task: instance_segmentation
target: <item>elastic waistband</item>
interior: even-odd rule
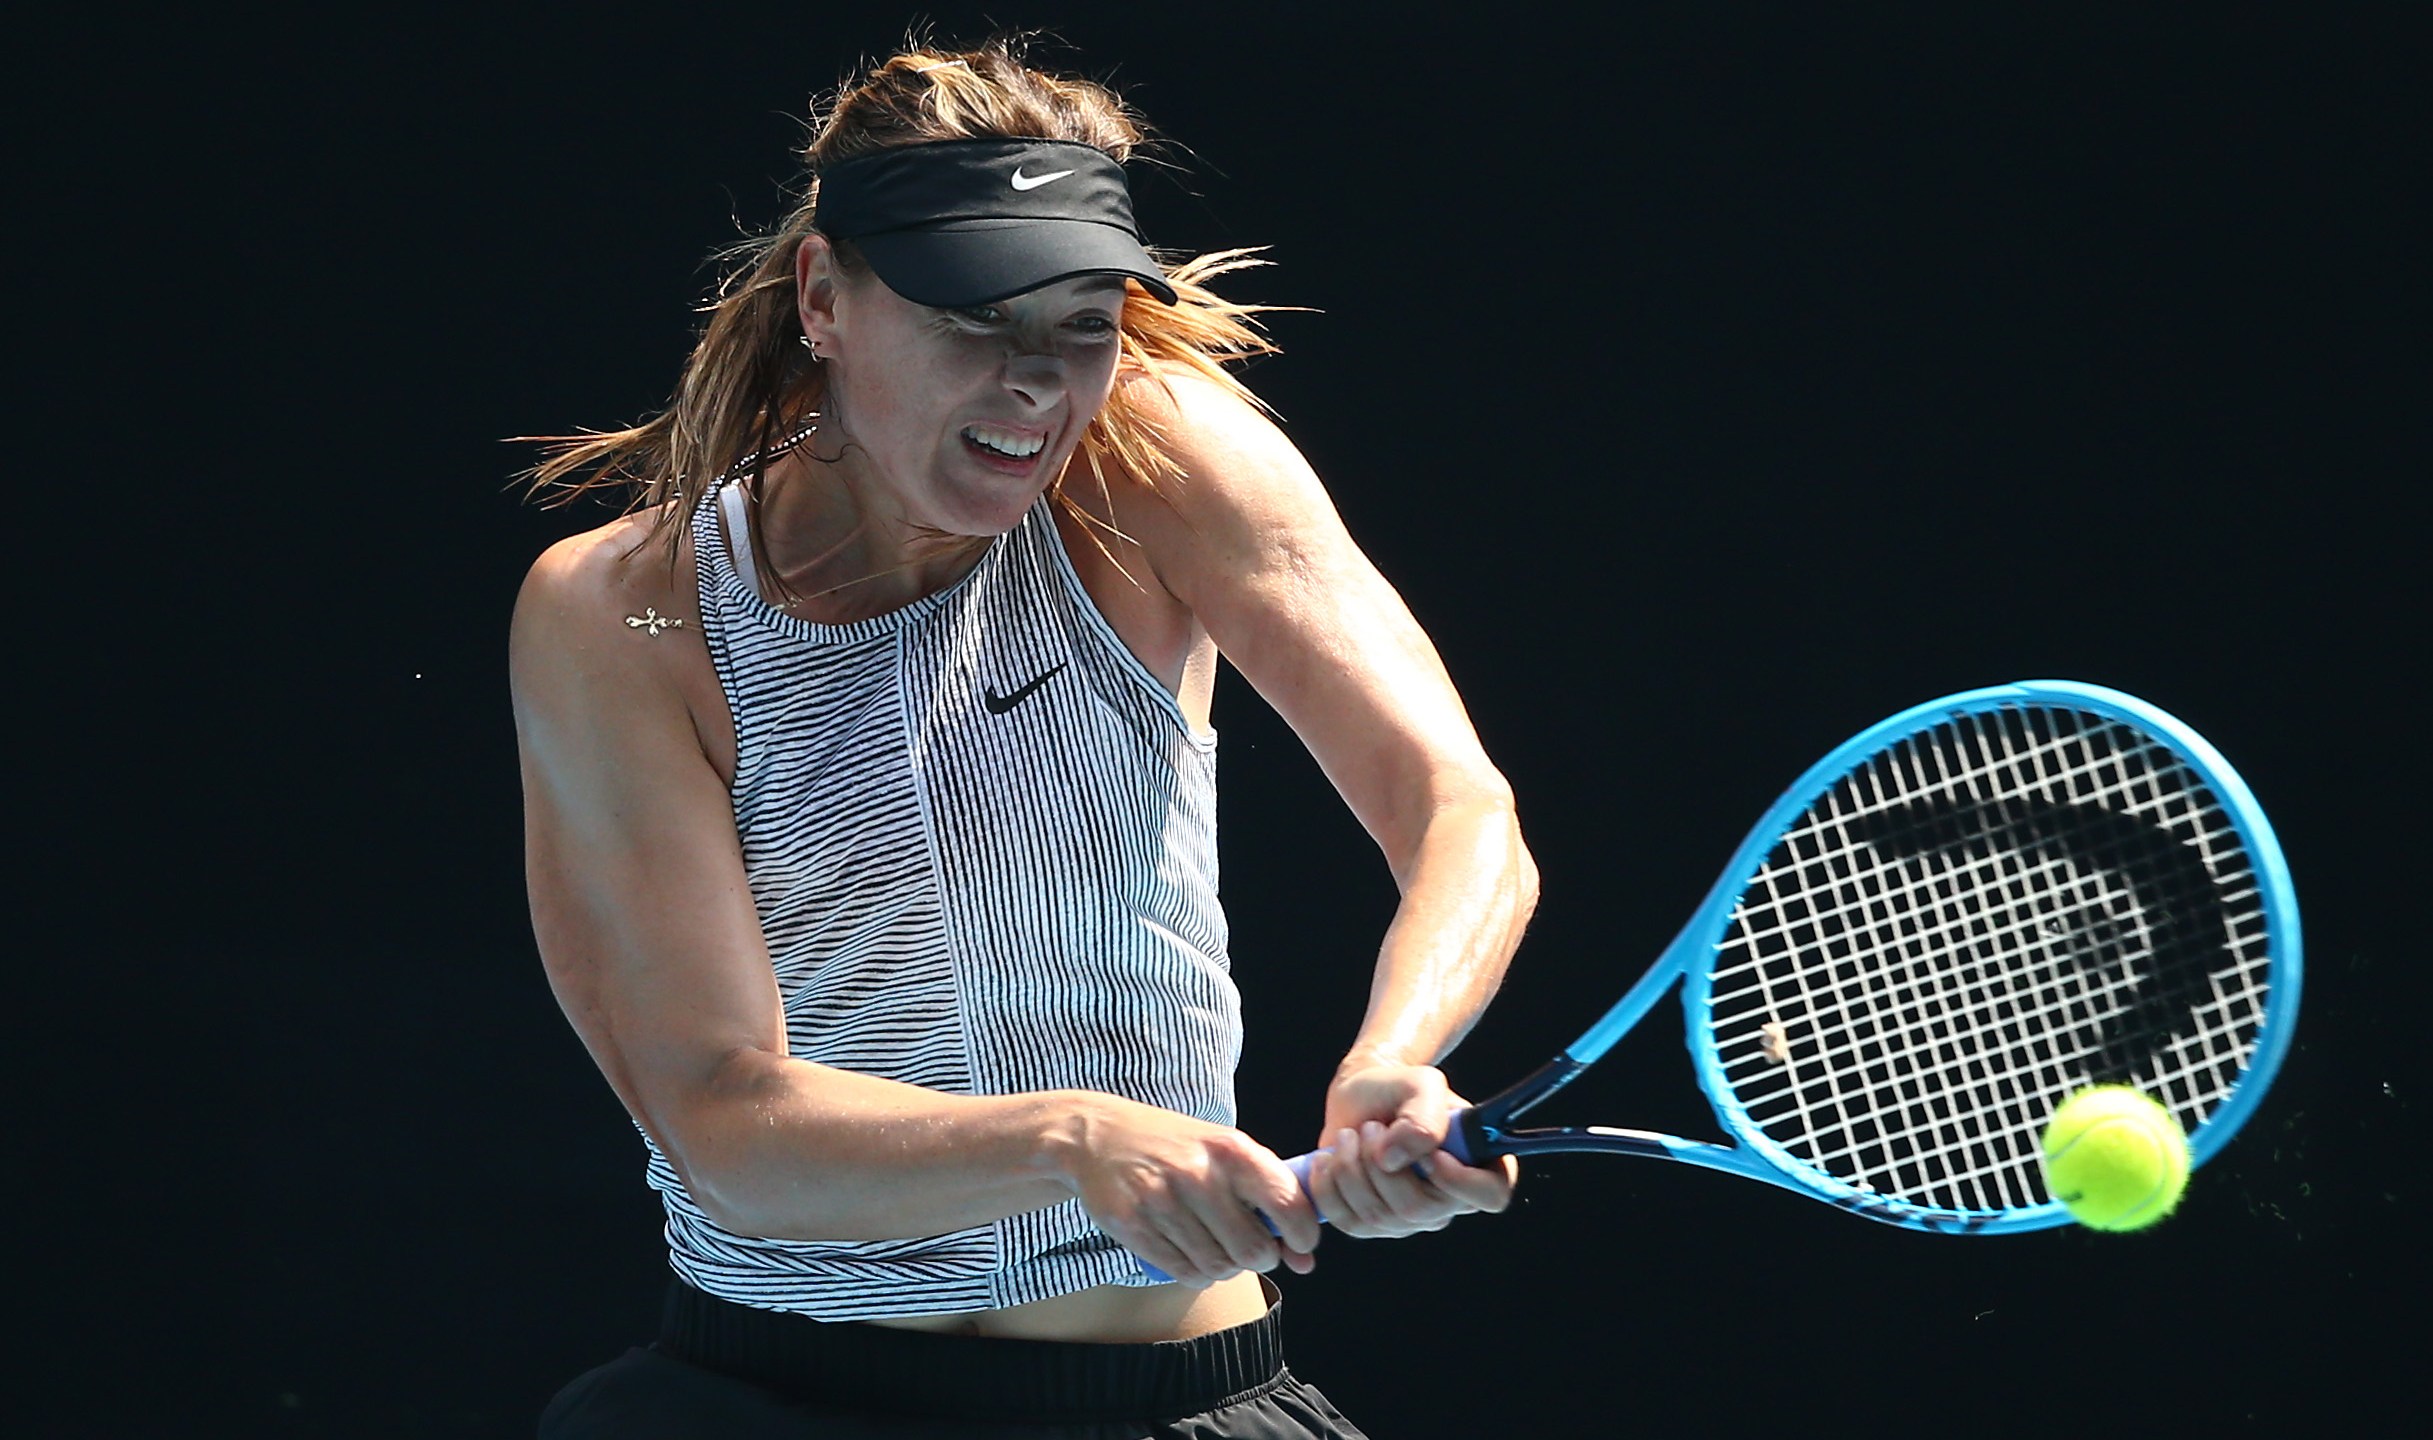
[[[1171,1419],[1208,1411],[1262,1392],[1284,1377],[1280,1304],[1272,1304],[1258,1321],[1186,1340],[1143,1344],[1109,1344],[967,1337],[856,1323],[830,1323],[725,1301],[679,1280],[672,1281],[663,1310],[659,1347],[675,1357],[804,1399],[852,1405],[905,1416],[1043,1423]]]

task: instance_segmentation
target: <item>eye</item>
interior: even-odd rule
[[[1004,323],[1006,316],[1002,309],[993,305],[981,305],[955,309],[949,313],[959,320],[977,327],[990,327]]]
[[[1113,336],[1121,329],[1115,316],[1097,313],[1076,316],[1068,323],[1071,328],[1086,336],[1093,338],[1108,338]]]

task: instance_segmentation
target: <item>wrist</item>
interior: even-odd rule
[[[1401,1049],[1382,1042],[1355,1043],[1339,1063],[1334,1072],[1334,1079],[1337,1083],[1368,1070],[1425,1067],[1431,1063],[1426,1057],[1414,1057]]]
[[[1031,1173],[1077,1195],[1080,1191],[1080,1176],[1091,1146],[1090,1138],[1095,1126],[1097,1102],[1103,1098],[1085,1090],[1062,1090],[1037,1094],[1029,1156]]]

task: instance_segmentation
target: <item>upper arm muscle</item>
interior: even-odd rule
[[[1209,382],[1180,377],[1171,382],[1172,406],[1160,419],[1184,476],[1151,500],[1136,500],[1125,520],[1146,546],[1160,581],[1196,615],[1220,649],[1300,736],[1401,877],[1435,806],[1503,790],[1503,781],[1487,760],[1436,651],[1397,594],[1350,537],[1318,478],[1287,437],[1246,403]]]
[[[641,609],[627,589],[657,585],[663,613],[675,613],[660,566],[626,563],[619,545],[597,534],[557,546],[535,566],[518,604],[511,645],[511,669],[525,794],[528,880],[536,936],[554,991],[570,1020],[632,1114],[682,1170],[688,1119],[727,1058],[746,1048],[783,1053],[782,1015],[750,897],[725,788],[704,752],[671,666],[708,657],[684,630],[653,637],[623,625],[621,615]]]

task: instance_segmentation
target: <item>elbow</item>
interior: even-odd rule
[[[778,1121],[763,1073],[768,1051],[732,1053],[678,1104],[664,1108],[645,1123],[695,1207],[717,1226],[734,1234],[771,1239],[810,1239],[819,1237],[800,1232],[802,1196],[781,1194],[775,1179],[786,1167],[769,1164],[763,1150]]]
[[[1478,785],[1474,802],[1488,814],[1488,832],[1501,840],[1505,853],[1503,857],[1507,894],[1510,900],[1512,928],[1516,937],[1534,914],[1540,895],[1540,871],[1519,824],[1516,795],[1500,771],[1489,769]]]
[[[732,1234],[760,1238],[784,1238],[772,1226],[772,1207],[756,1196],[749,1167],[740,1163],[728,1146],[697,1132],[687,1134],[671,1131],[654,1133],[654,1139],[692,1205],[713,1224]]]
[[[1516,796],[1504,775],[1490,767],[1471,779],[1456,803],[1475,827],[1482,857],[1502,872],[1502,888],[1511,909],[1511,923],[1516,936],[1533,914],[1539,900],[1540,871],[1524,836],[1518,817]]]
[[[1516,940],[1533,916],[1540,899],[1540,871],[1518,823],[1517,814],[1507,800],[1506,816],[1511,854],[1509,865],[1512,905],[1511,927]]]
[[[728,1153],[705,1155],[697,1151],[681,1162],[670,1152],[669,1158],[694,1205],[715,1225],[734,1235],[773,1240],[811,1240],[844,1238],[832,1227],[816,1223],[814,1200],[797,1189],[773,1182],[769,1167],[754,1165],[746,1157]]]
[[[669,1159],[694,1206],[715,1225],[731,1234],[764,1239],[810,1238],[783,1235],[770,1205],[758,1202],[747,1176],[734,1169],[700,1161],[698,1157],[681,1162],[671,1153]]]
[[[1515,930],[1523,928],[1533,916],[1540,899],[1540,872],[1532,854],[1520,834],[1516,824],[1513,833],[1515,853]]]

